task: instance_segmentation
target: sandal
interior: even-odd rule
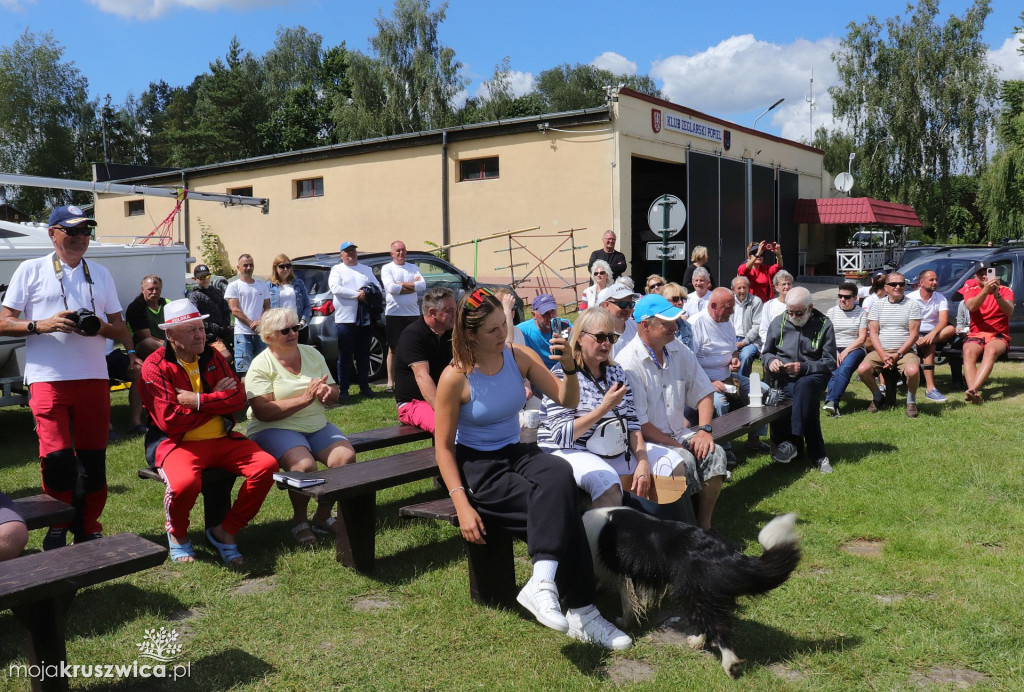
[[[216,549],[225,565],[232,566],[241,566],[243,557],[236,544],[221,543],[214,538],[211,529],[206,529],[206,537],[210,545]]]
[[[194,561],[196,557],[192,545],[190,541],[183,544],[175,543],[169,532],[168,535],[169,555],[172,562],[181,563],[185,562],[184,558],[190,558]]]
[[[314,520],[310,522],[312,531],[317,534],[324,535],[329,535],[333,533],[333,527],[337,520],[335,516],[331,516],[326,519],[327,520],[321,521]]]
[[[316,545],[316,538],[309,523],[305,521],[294,525],[291,529],[291,532],[296,541],[301,545],[307,547]],[[304,537],[300,536],[304,532],[310,532]]]

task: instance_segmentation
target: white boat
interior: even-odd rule
[[[96,262],[106,267],[113,275],[122,309],[140,294],[141,279],[148,274],[159,275],[163,281],[163,296],[172,300],[185,296],[185,278],[187,267],[187,249],[182,245],[135,244],[126,245],[92,241],[86,255],[87,260]],[[25,260],[40,257],[54,250],[45,224],[22,224],[0,221],[0,296],[4,293],[16,268]],[[25,337],[0,337],[0,405],[24,404],[25,400],[22,381]]]

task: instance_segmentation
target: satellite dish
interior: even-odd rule
[[[847,193],[851,190],[854,183],[854,177],[848,172],[842,172],[835,177],[834,184],[836,189],[843,193]]]

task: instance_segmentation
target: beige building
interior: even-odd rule
[[[258,274],[268,274],[273,256],[282,251],[293,257],[318,252],[334,252],[343,240],[355,241],[362,252],[386,251],[392,240],[402,239],[412,251],[452,244],[451,261],[483,280],[523,280],[519,293],[527,298],[548,289],[569,303],[573,284],[587,281],[586,261],[607,228],[615,230],[636,281],[661,269],[656,236],[647,226],[650,205],[665,194],[678,196],[687,210],[685,225],[670,241],[683,244],[681,258],[669,262],[669,278],[681,279],[692,245],[708,246],[712,273],[723,281],[734,275],[749,239],[781,241],[788,267],[827,270],[836,245],[827,242],[821,226],[796,225],[792,213],[797,199],[825,197],[830,185],[820,150],[734,124],[622,88],[605,107],[376,139],[123,179],[116,182],[259,197],[268,200],[266,210],[186,199],[170,230],[201,262],[200,233],[204,226],[218,236],[232,265],[243,251],[254,255]],[[101,240],[148,235],[174,210],[173,199],[108,194],[97,197],[95,210]],[[537,230],[463,245],[457,244],[528,228]]]

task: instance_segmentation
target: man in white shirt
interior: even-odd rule
[[[948,302],[942,294],[936,291],[938,281],[936,271],[926,270],[919,274],[919,289],[910,293],[907,297],[918,302],[921,306],[921,318],[920,335],[916,344],[917,354],[922,362],[921,368],[926,384],[925,398],[942,404],[948,400],[936,387],[934,375],[934,364],[936,351],[956,336],[956,327],[949,322]]]
[[[868,316],[868,336],[873,349],[859,365],[858,373],[873,395],[867,411],[873,413],[895,404],[895,386],[888,387],[884,397],[874,377],[884,370],[897,370],[907,381],[907,397],[906,416],[917,419],[916,395],[919,383],[920,369],[920,360],[913,351],[919,337],[921,320],[921,305],[916,301],[906,299],[905,291],[906,281],[902,274],[892,273],[886,277],[886,297],[875,302]]]
[[[372,398],[374,394],[369,384],[370,364],[369,360],[371,339],[373,331],[373,315],[374,301],[382,298],[382,288],[370,268],[358,262],[357,246],[348,240],[340,245],[340,262],[332,268],[329,277],[329,287],[334,296],[335,316],[338,344],[337,380],[340,388],[340,401],[347,400],[352,379],[353,357],[355,358],[356,380],[362,396]]]
[[[710,298],[711,276],[709,271],[703,267],[698,267],[693,273],[691,280],[694,288],[694,292],[690,293],[686,301],[684,308],[686,314],[686,318],[690,320],[707,307],[708,302]]]
[[[229,284],[225,292],[225,298],[235,319],[234,328],[234,366],[242,381],[253,358],[264,350],[266,346],[258,334],[258,322],[263,313],[270,308],[271,295],[268,283],[253,278],[254,262],[250,254],[242,254],[238,259],[236,267],[239,273],[239,278]]]
[[[107,496],[105,460],[110,418],[109,385],[105,355],[107,338],[125,343],[133,369],[140,367],[123,317],[112,274],[102,265],[84,260],[95,222],[74,205],[55,208],[49,219],[49,236],[56,250],[47,256],[25,261],[14,272],[0,310],[0,336],[25,337],[25,380],[30,387],[30,407],[34,415],[42,470],[42,491],[77,508],[74,522],[52,526],[43,540],[44,551],[65,546],[67,531],[70,527],[76,543],[100,537],[102,528],[99,521]]]
[[[602,290],[597,297],[597,305],[606,311],[612,318],[615,332],[619,335],[619,340],[613,345],[612,358],[616,357],[621,350],[634,338],[637,332],[636,323],[632,316],[635,303],[641,296],[633,292],[626,286],[620,283],[616,282]]]
[[[739,373],[747,378],[751,375],[753,360],[757,357],[760,350],[761,342],[759,331],[763,306],[762,300],[750,292],[750,282],[746,276],[736,276],[732,281],[731,285],[735,300],[735,309],[730,319],[736,332],[736,346],[739,352],[740,368]]]
[[[387,357],[387,383],[386,392],[393,392],[395,384],[393,359],[399,345],[401,335],[405,328],[418,320],[420,315],[418,300],[426,289],[426,283],[418,267],[406,261],[407,249],[403,241],[397,240],[391,244],[390,251],[392,261],[382,267],[380,272],[386,298],[385,313],[385,332],[388,350]]]
[[[625,371],[634,397],[634,404],[645,440],[672,447],[683,457],[687,467],[687,494],[695,497],[697,524],[704,529],[710,528],[712,515],[726,472],[725,451],[712,439],[713,387],[691,351],[675,339],[676,321],[683,312],[659,294],[648,294],[639,300],[634,311],[637,319],[638,334],[615,358]],[[690,430],[684,412],[687,406],[697,411],[697,431]]]

